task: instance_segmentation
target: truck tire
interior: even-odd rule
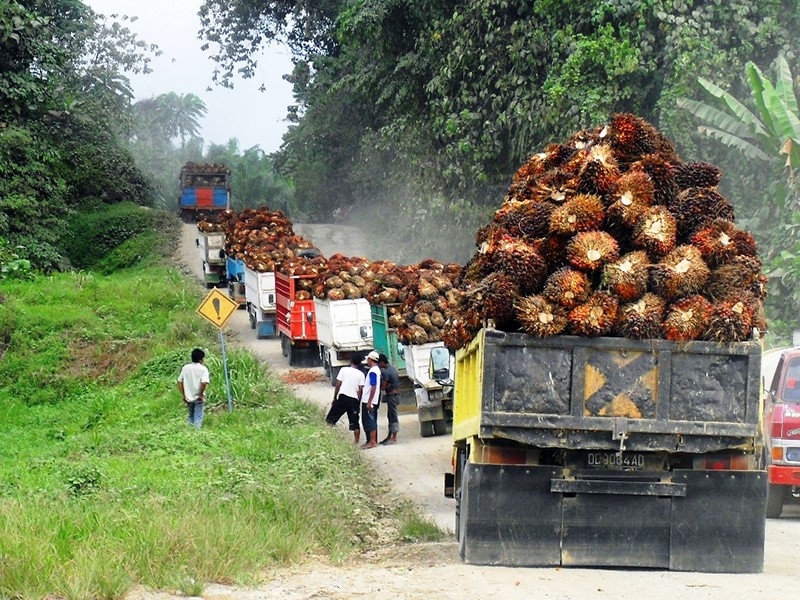
[[[458,540],[459,554],[462,560],[465,560],[466,546],[466,526],[465,528],[467,513],[467,495],[468,471],[466,463],[461,474],[461,484],[460,486],[458,516],[459,521],[458,525],[459,535]]]
[[[420,436],[424,438],[431,437],[435,435],[434,421],[420,421]]]
[[[444,419],[439,419],[432,422],[434,435],[438,436],[447,434],[448,430],[447,421]]]
[[[330,368],[330,377],[331,385],[334,386],[336,385],[337,377],[341,367],[335,367],[331,365]]]
[[[461,519],[461,504],[463,485],[463,480],[464,468],[466,461],[466,452],[462,449],[458,449],[455,465],[456,470],[454,476],[456,488],[454,492],[455,506],[455,527],[454,529],[456,541],[460,542],[462,528]]]
[[[287,352],[288,362],[290,366],[295,366],[297,359],[297,349],[295,345],[291,344],[288,338],[284,338],[287,344]]]
[[[252,311],[251,312],[248,306],[248,313],[250,324],[250,328],[254,330],[256,327],[256,318]]]
[[[283,356],[286,357],[289,355],[287,345],[287,339],[285,335],[281,333],[280,336],[280,341],[281,351]],[[290,364],[291,366],[291,362],[290,360]]]
[[[766,517],[769,518],[776,518],[780,517],[785,499],[788,486],[769,484],[767,496]]]

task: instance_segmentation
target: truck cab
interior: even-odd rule
[[[765,387],[764,426],[765,460],[769,483],[767,501],[767,518],[776,518],[780,516],[785,505],[800,502],[800,346],[765,353],[763,373]]]
[[[427,344],[415,345],[400,345],[399,347],[405,360],[406,374],[413,384],[421,437],[428,437],[450,433],[452,429],[453,410],[452,387],[448,387],[434,377],[434,361],[438,369],[437,373],[442,374],[440,364],[442,351],[449,357],[449,352],[442,342],[432,342]]]

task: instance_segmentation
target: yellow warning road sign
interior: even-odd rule
[[[218,328],[222,328],[227,321],[239,306],[238,304],[225,294],[224,294],[214,287],[201,303],[196,312],[202,316]]]

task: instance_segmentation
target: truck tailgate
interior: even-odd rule
[[[535,446],[567,449],[616,448],[623,442],[628,450],[658,450],[674,452],[707,452],[734,447],[753,448],[760,428],[760,369],[761,347],[756,341],[722,345],[708,342],[677,343],[664,340],[634,340],[619,338],[586,338],[567,336],[539,339],[523,334],[483,330],[469,347],[457,353],[455,410],[453,434],[456,440],[472,436],[504,438]]]
[[[314,298],[317,323],[317,334],[319,342],[326,346],[343,350],[372,348],[372,324],[370,306],[366,299],[322,300]]]

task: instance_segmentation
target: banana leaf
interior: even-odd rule
[[[794,84],[790,68],[783,54],[777,56],[777,76],[775,88],[777,92],[781,97],[787,108],[795,114],[800,116],[800,111],[798,108],[798,104],[794,89]]]
[[[723,102],[734,116],[744,123],[758,136],[766,136],[767,132],[765,131],[763,123],[745,106],[733,96],[712,82],[701,77],[697,80],[703,88],[709,93]]]
[[[703,121],[707,122],[717,128],[727,132],[732,135],[745,139],[755,139],[754,133],[745,123],[718,109],[708,104],[690,99],[686,98],[680,98],[676,101],[678,106],[687,110]]]
[[[775,125],[772,120],[770,112],[767,107],[764,98],[765,89],[772,84],[765,78],[759,68],[753,62],[748,62],[745,67],[746,74],[749,80],[753,98],[761,117],[767,129],[771,132],[775,133]]]
[[[744,155],[749,158],[753,158],[768,161],[773,159],[755,145],[741,138],[719,129],[713,127],[703,126],[699,126],[698,131],[707,136],[717,139],[726,145],[734,148],[740,151]]]

